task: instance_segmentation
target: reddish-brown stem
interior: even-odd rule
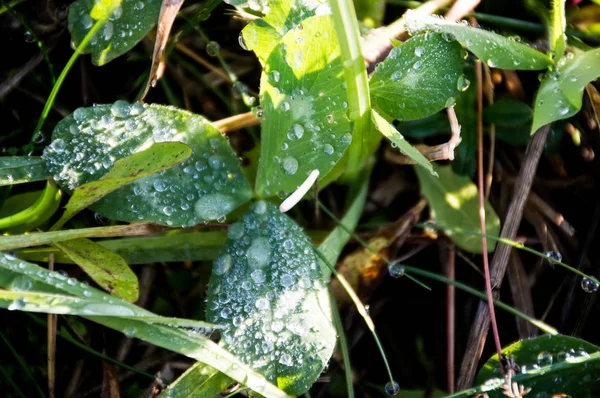
[[[455,387],[454,379],[455,375],[455,370],[454,366],[455,358],[455,347],[454,343],[455,339],[455,287],[451,284],[447,284],[447,301],[447,387],[450,394],[454,393]],[[455,255],[454,244],[450,243],[448,247],[446,273],[449,280],[455,280]]]
[[[484,200],[485,202],[484,181],[483,152],[483,89],[482,66],[479,60],[475,66],[475,70],[477,81],[477,132],[478,136],[477,151],[477,161],[478,165],[477,170],[479,198],[479,215],[482,235],[482,252],[486,290],[492,330],[497,353],[500,358],[502,354],[502,349],[495,315],[494,300],[492,293],[491,279],[489,267],[486,233]]]

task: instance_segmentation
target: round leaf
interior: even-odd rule
[[[328,292],[322,280],[321,269],[308,239],[297,225],[270,203],[257,202],[240,221],[230,227],[229,238],[220,256],[215,260],[209,286],[206,318],[226,327],[223,333],[222,344],[244,362],[291,395],[300,395],[307,391],[318,377],[331,356],[336,340],[336,334],[330,319],[330,305]]]
[[[158,142],[180,141],[193,148],[193,153],[187,160],[176,166],[130,183],[93,204],[89,207],[108,218],[131,222],[145,221],[169,225],[191,226],[200,222],[223,218],[251,197],[251,190],[244,176],[237,158],[225,137],[202,117],[188,112],[165,106],[136,104],[130,105],[120,100],[112,105],[100,105],[89,108],[80,108],[59,123],[53,133],[53,142],[45,149],[44,156],[48,169],[63,188],[69,191],[82,184],[101,179],[117,160],[143,150]]]
[[[384,62],[378,65],[370,82],[371,98],[373,107],[399,120],[409,120],[418,119],[429,116],[453,104],[460,90],[459,80],[462,76],[462,47],[455,41],[446,39],[440,34],[430,34],[415,37],[394,48]]]
[[[532,389],[530,396],[543,396],[548,397],[563,394],[574,397],[587,397],[600,396],[600,385],[598,376],[600,372],[600,348],[583,340],[568,336],[558,335],[545,335],[517,342],[503,349],[504,354],[511,356],[520,368],[520,373],[512,379],[519,384]],[[497,354],[486,362],[477,377],[477,384],[494,385],[493,380],[499,378],[500,386],[504,381],[500,372],[500,366]],[[487,393],[491,397],[505,397],[501,388]]]
[[[86,47],[85,52],[92,54],[92,62],[97,65],[102,65],[123,54],[136,45],[150,30],[157,22],[161,5],[161,0],[103,0],[99,1],[87,0],[80,0],[73,3],[69,9],[68,27],[72,37],[72,44],[74,48],[78,46],[97,21],[105,21],[103,26],[100,30],[91,40],[90,44]]]

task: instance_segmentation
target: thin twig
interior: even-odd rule
[[[455,389],[455,368],[454,364],[455,360],[455,286],[449,283],[446,288],[447,302],[447,320],[446,335],[447,339],[446,343],[447,349],[447,387],[449,393],[454,393]],[[450,280],[455,280],[455,249],[453,243],[449,243],[447,253],[446,268],[447,278]]]
[[[489,150],[488,159],[487,174],[485,180],[485,198],[489,199],[490,192],[493,179],[493,168],[495,156],[495,125],[490,123],[489,130]],[[494,102],[494,88],[491,76],[490,68],[484,63],[483,68],[484,76],[487,89],[486,94],[488,105],[492,105]]]

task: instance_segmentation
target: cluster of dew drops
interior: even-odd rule
[[[583,277],[581,280],[580,285],[583,291],[587,293],[594,293],[599,290],[600,286],[596,281],[588,277]],[[562,262],[562,253],[555,251],[549,251],[544,254],[552,262]]]

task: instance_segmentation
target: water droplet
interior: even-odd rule
[[[385,389],[386,394],[393,396],[397,395],[399,393],[400,389],[399,384],[395,381],[391,381],[387,383],[386,382]]]
[[[560,252],[554,251],[549,251],[544,254],[550,259],[548,260],[553,260],[559,262],[563,261],[562,260],[562,255]]]
[[[325,144],[323,148],[323,149],[326,154],[331,155],[334,153],[334,149],[332,145],[328,144]]]
[[[553,362],[553,358],[551,353],[547,352],[540,352],[537,357],[537,362],[539,366],[544,366],[551,365]]]
[[[284,158],[282,162],[282,167],[285,173],[289,175],[292,175],[296,173],[298,168],[298,163],[297,159],[291,156],[287,156],[289,157]]]
[[[420,46],[419,46],[415,48],[414,52],[415,56],[420,57],[424,54],[425,50],[424,47]]]
[[[261,284],[265,282],[266,278],[265,272],[261,269],[255,269],[250,275],[253,281],[257,284]]]
[[[91,291],[87,290],[86,289],[83,293],[84,296],[87,297],[91,297],[92,295]]]
[[[405,267],[399,264],[392,264],[388,266],[388,270],[389,274],[394,278],[399,278],[403,276],[405,272]]]
[[[26,31],[24,34],[24,38],[25,42],[30,43],[32,43],[36,41],[33,33],[29,31]]]
[[[13,281],[12,281],[9,289],[13,291],[29,291],[33,286],[33,280],[30,278],[24,275],[20,275],[13,279]]]
[[[326,114],[326,122],[328,123],[332,123],[334,120],[334,116],[332,114],[328,114],[327,116]]]
[[[211,220],[215,220],[228,214],[236,207],[236,203],[233,198],[229,195],[218,193],[212,193],[214,194],[203,195],[194,205],[195,212],[202,220],[206,221]]]
[[[166,191],[168,187],[165,181],[161,179],[158,179],[154,181],[153,185],[156,191],[161,192],[162,192]]]
[[[273,70],[271,73],[272,78],[275,83],[279,82],[280,78],[280,72],[276,71],[278,70]]]
[[[238,37],[238,41],[241,48],[246,51],[249,51],[249,48],[246,43],[242,33],[240,33]]]
[[[350,145],[350,144],[352,140],[352,136],[350,133],[346,133],[342,136],[341,140],[344,145]]]
[[[266,210],[267,210],[267,206],[266,202],[261,200],[261,201],[256,202],[255,206],[254,204],[254,209],[255,213],[261,215],[265,214]]]
[[[492,58],[489,58],[486,63],[491,68],[495,68],[497,65],[498,64],[496,59]]]
[[[114,27],[113,23],[106,21],[103,27],[102,38],[103,36],[104,40],[109,41],[112,37],[114,33]]]
[[[137,331],[136,329],[132,327],[128,327],[128,328],[123,329],[123,334],[128,337],[132,337],[136,335]]]
[[[143,2],[142,1],[138,1],[138,3],[137,1],[134,7],[137,10],[142,10],[145,6]]]
[[[256,110],[256,115],[258,118],[262,118],[264,115],[264,111],[262,107],[257,107]]]
[[[402,76],[402,72],[400,71],[396,71],[392,73],[391,78],[394,81],[398,81],[400,80]]]
[[[213,41],[209,41],[206,46],[206,51],[208,55],[213,57],[217,56],[220,50],[220,46],[217,42]]]
[[[559,114],[562,116],[566,115],[569,111],[569,107],[568,106],[560,107],[559,105],[558,110]]]
[[[127,118],[129,115],[130,109],[129,104],[125,101],[121,100],[117,100],[111,107],[111,112],[115,117],[120,118]]]
[[[239,222],[230,226],[228,233],[228,237],[231,239],[235,240],[239,239],[243,236],[245,232],[245,228],[243,224],[244,223]]]
[[[59,154],[65,151],[66,145],[64,141],[64,140],[59,138],[59,139],[54,140],[50,145],[49,147],[56,153]]]
[[[284,352],[285,353],[282,353],[279,359],[279,363],[280,363],[287,366],[291,366],[294,364],[290,355]]]
[[[420,61],[418,61],[413,64],[413,69],[418,70],[419,70],[422,64],[422,62]]]
[[[469,88],[470,82],[464,75],[460,75],[457,81],[457,89],[464,92],[465,91]]]
[[[302,137],[304,133],[304,127],[299,124],[294,124],[288,129],[287,134],[288,139],[293,140],[302,138]]]
[[[251,244],[246,253],[246,257],[250,268],[262,268],[266,266],[269,262],[271,254],[271,248],[268,239],[263,237],[260,237],[253,240]]]
[[[16,298],[18,299],[13,300],[8,307],[8,310],[12,311],[15,310],[20,310],[24,308],[26,303],[25,304],[25,300],[21,298]]]
[[[267,299],[263,298],[259,298],[255,303],[256,308],[261,309],[259,310],[264,310],[269,308],[269,302]]]
[[[584,277],[581,281],[581,288],[587,293],[593,293],[597,292],[599,288],[599,284],[590,278]]]

